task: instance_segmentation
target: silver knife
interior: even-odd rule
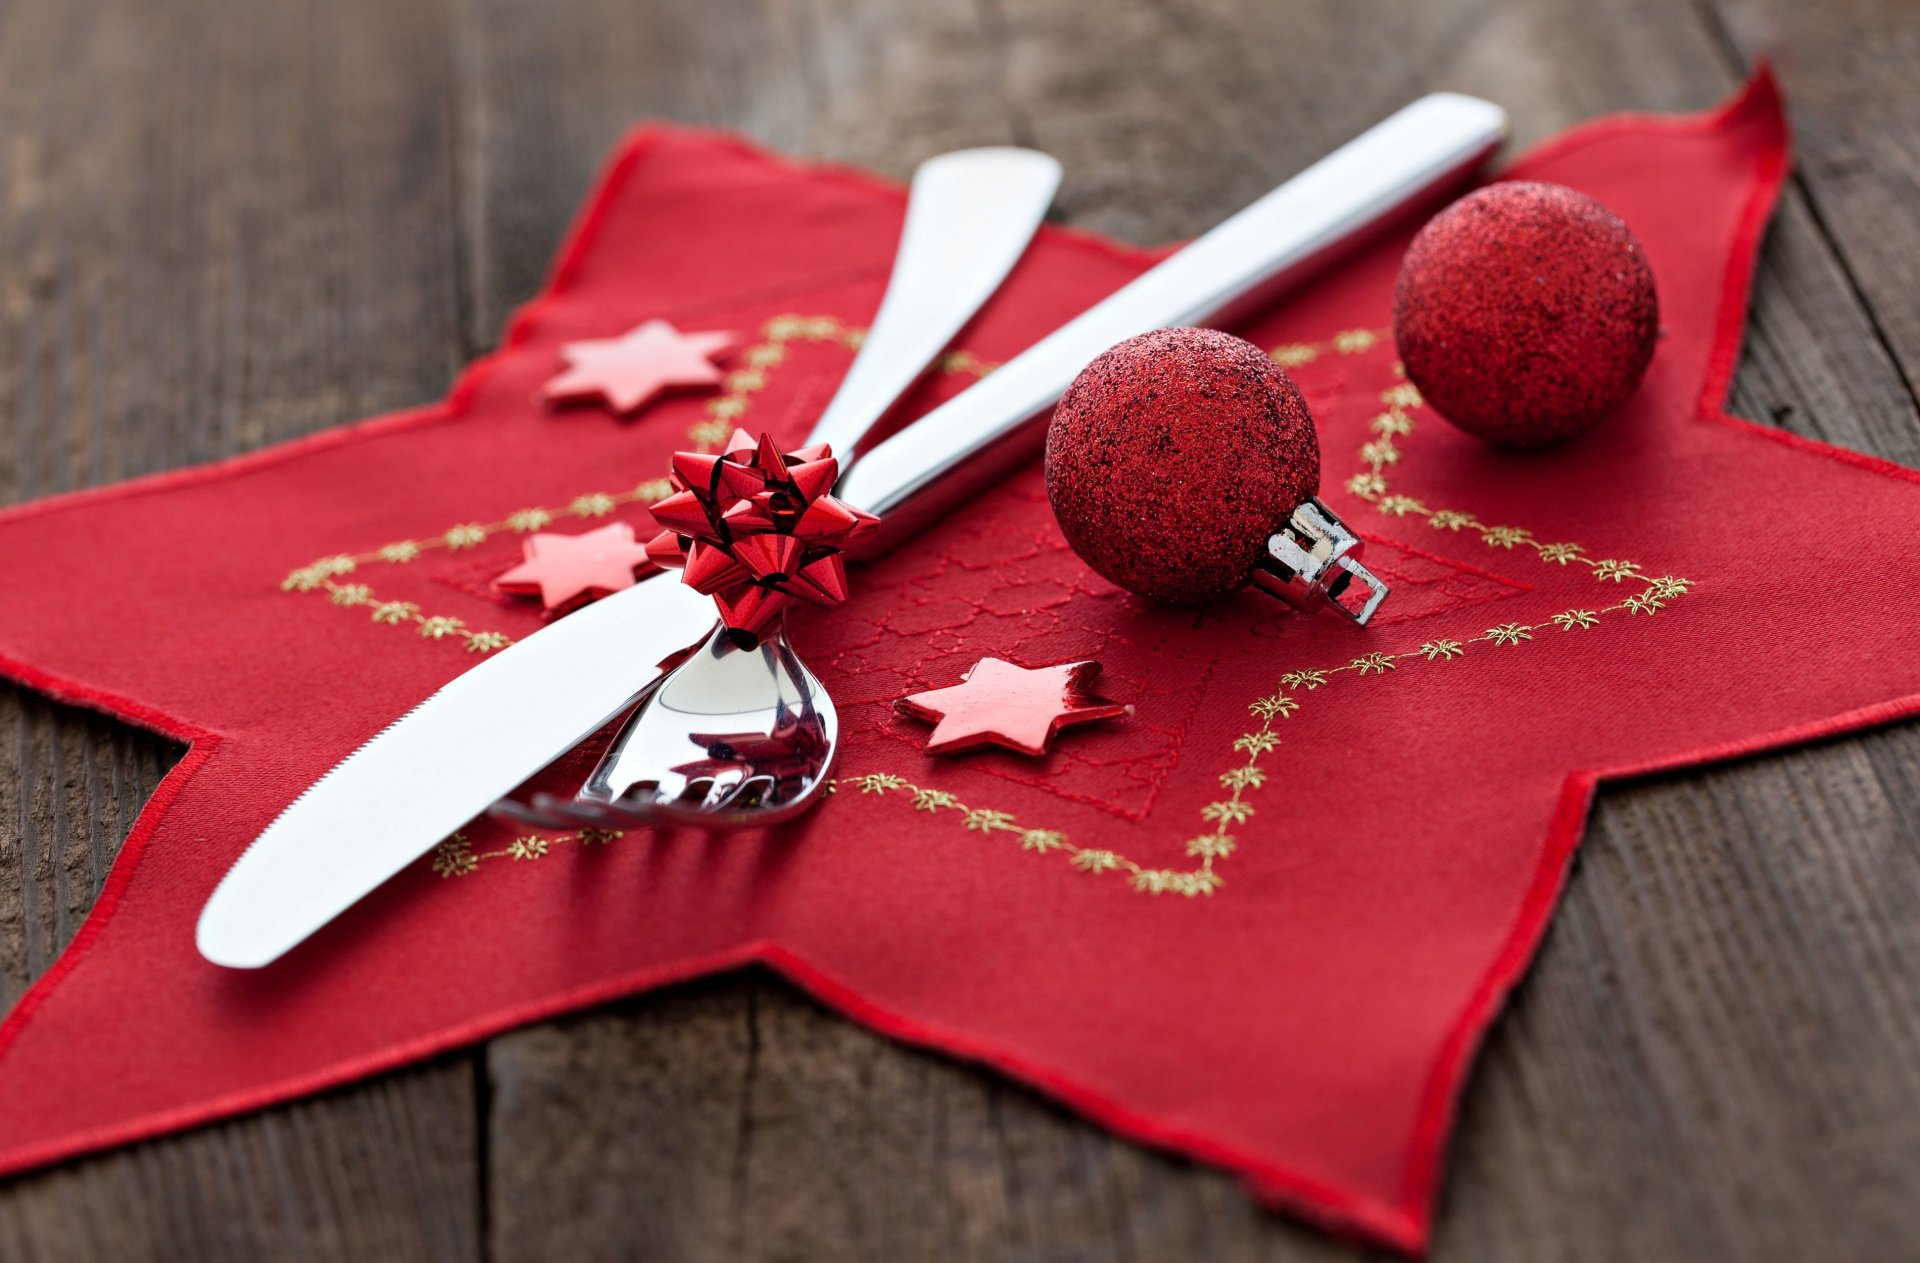
[[[660,674],[659,664],[700,639],[714,623],[711,602],[665,574],[592,604],[477,664],[355,751],[294,801],[238,859],[208,900],[196,930],[200,953],[218,965],[255,968],[273,961],[621,712]],[[1436,93],[1403,109],[1199,238],[855,462],[835,494],[884,517],[878,536],[893,543],[1036,450],[1044,417],[1081,368],[1116,341],[1156,328],[1231,321],[1252,309],[1365,233],[1464,178],[1498,147],[1505,134],[1505,113],[1487,101]]]

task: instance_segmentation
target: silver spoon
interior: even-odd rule
[[[494,815],[547,828],[630,827],[670,822],[719,827],[774,824],[805,811],[826,784],[837,746],[838,721],[831,699],[789,644],[783,619],[753,648],[742,648],[721,625],[684,661],[643,696],[601,761],[574,798],[538,793],[526,802],[505,798],[493,808]],[[830,443],[847,466],[860,442],[995,292],[1027,248],[1059,184],[1060,166],[1052,157],[1019,148],[986,148],[949,153],[922,163],[913,178],[903,233],[885,296],[848,374],[803,445]]]

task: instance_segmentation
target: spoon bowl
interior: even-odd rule
[[[713,828],[775,825],[807,810],[826,786],[837,745],[838,716],[828,694],[790,645],[783,622],[755,647],[744,648],[719,626],[688,659],[645,694],[576,796],[537,794],[525,803],[507,800],[495,812],[523,823],[552,828],[618,828],[679,823]]]
[[[836,745],[838,719],[828,694],[793,651],[781,622],[757,645],[746,648],[718,625],[693,654],[643,694],[610,749],[576,795],[502,799],[490,811],[497,817],[548,828],[615,828],[677,822],[715,829],[774,825],[809,808],[825,788]],[[1001,285],[1034,236],[1060,179],[1059,163],[1045,155],[1013,147],[952,152],[923,162],[912,181],[902,238],[885,295],[853,363],[804,445],[828,444],[852,460],[857,445]]]

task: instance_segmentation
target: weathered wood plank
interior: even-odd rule
[[[1355,17],[1347,5],[1133,5],[773,3],[734,7],[582,1],[536,9],[476,3],[449,37],[438,10],[324,10],[89,23],[48,6],[0,17],[0,115],[14,139],[0,209],[0,398],[19,443],[0,442],[0,495],[16,498],[218,454],[436,392],[462,344],[490,342],[509,305],[527,296],[606,146],[634,117],[661,114],[742,127],[777,145],[904,174],[920,156],[957,144],[1018,139],[1068,160],[1067,217],[1144,241],[1193,232],[1424,86],[1464,87],[1505,101],[1530,139],[1601,109],[1697,107],[1734,81],[1723,31],[1653,0],[1495,8],[1408,4]],[[1605,795],[1563,914],[1470,1091],[1438,1252],[1444,1257],[1886,1257],[1913,1249],[1915,946],[1920,733],[1908,728]],[[497,1257],[1269,1257],[1346,1251],[1252,1207],[1229,1179],[1124,1143],[988,1075],[886,1044],[757,975],[687,989],[497,1041],[488,1051],[487,1213]],[[456,1061],[201,1134],[128,1151],[0,1190],[0,1256],[254,1257],[281,1247],[322,1257],[475,1253],[473,1100],[467,1064]],[[1860,279],[1915,239],[1870,162],[1836,161],[1869,227],[1792,198],[1770,244],[1735,404],[1746,413],[1912,462],[1920,434],[1901,376],[1900,287]],[[0,735],[26,774],[0,786],[0,979],[13,996],[70,934],[165,750],[16,693],[0,695]],[[1801,111],[1840,108],[1854,85],[1796,79]],[[445,246],[452,180],[470,253],[458,272]],[[1845,30],[1800,28],[1802,56],[1848,48]],[[154,106],[145,112],[100,105],[108,82]],[[152,242],[149,220],[190,229]],[[460,101],[460,144],[440,109]]]
[[[1875,1257],[1920,1241],[1920,1219],[1902,1203],[1916,1159],[1912,953],[1916,731],[1912,728],[1605,793],[1564,913],[1469,1094],[1437,1253],[1472,1258]],[[488,133],[473,145],[477,216],[517,215],[518,246],[475,253],[475,316],[491,325],[535,284],[534,245],[553,236],[626,116],[652,112],[745,128],[775,144],[901,174],[945,145],[1009,139],[1049,148],[1068,164],[1062,211],[1073,222],[1145,241],[1193,233],[1420,89],[1448,86],[1489,95],[1513,108],[1522,143],[1606,109],[1697,109],[1738,82],[1723,33],[1692,10],[1642,0],[1534,5],[1273,6],[1200,0],[1183,6],[1022,4],[796,5],[753,19],[665,7],[657,27],[587,9],[579,27],[503,5],[477,8],[469,95]],[[499,1258],[620,1248],[637,1257],[862,1258],[1327,1257],[1349,1252],[1252,1207],[1228,1178],[1125,1144],[990,1076],[887,1045],[756,973],[494,1042],[490,1183]],[[1734,404],[1746,414],[1911,462],[1920,445],[1912,398],[1832,244],[1796,193],[1772,235]],[[577,1191],[595,1173],[645,1199],[618,1204]]]
[[[3,503],[231,454],[437,394],[464,354],[455,249],[449,22],[445,6],[356,3],[284,5],[19,5],[0,13],[0,499]],[[479,1232],[473,1063],[465,1058],[269,1114],[16,1181],[0,1189],[0,1258],[471,1257]],[[0,702],[0,1002],[12,1003],[77,930],[136,811],[180,750],[158,739],[5,687]]]
[[[639,1259],[1248,1259],[1294,1252],[1313,1258],[1344,1252],[1312,1231],[1259,1210],[1228,1177],[1133,1146],[997,1077],[938,1057],[911,1053],[821,1008],[769,974],[758,971],[705,982],[494,1042],[488,1060],[496,1092],[492,1116],[492,1251],[502,1260],[612,1254]]]
[[[981,18],[968,0],[935,0],[877,5],[754,0],[720,8],[697,0],[656,0],[641,6],[614,0],[571,0],[560,6],[532,8],[502,0],[466,0],[462,55],[467,146],[467,220],[472,248],[473,340],[491,345],[511,308],[534,294],[555,246],[611,145],[636,121],[664,118],[739,129],[792,152],[864,164],[900,178],[931,153],[968,144],[1007,143],[1015,137],[1006,122],[962,106],[978,100],[991,81],[941,46],[976,38]],[[888,101],[880,117],[870,108],[874,100]]]
[[[490,1248],[495,1258],[622,1257],[719,1261],[743,1257],[743,1179],[755,1120],[750,1093],[757,1050],[751,1002],[732,987],[697,984],[664,997],[665,1020],[572,1021],[535,1028],[491,1045],[485,1062],[491,1090],[488,1167]]]
[[[1906,0],[1849,0],[1812,6],[1781,0],[1715,0],[1710,6],[1725,41],[1745,54],[1775,58],[1793,89],[1788,102],[1796,127],[1796,174],[1823,232],[1842,254],[1851,287],[1872,316],[1875,335],[1898,360],[1910,392],[1920,381],[1920,254],[1914,248],[1920,229],[1920,97],[1913,88],[1920,69],[1920,17]]]
[[[97,894],[113,856],[141,806],[179,751],[161,740],[102,717],[74,711],[27,692],[9,687],[0,690],[0,739],[18,776],[0,777],[0,836],[7,844],[0,865],[0,1005],[11,1006],[73,936]]]
[[[30,1263],[66,1263],[70,1260],[179,1260],[183,1263],[242,1263],[281,1258],[358,1260],[470,1260],[480,1253],[480,1219],[476,1193],[475,1067],[471,1058],[458,1058],[201,1131],[170,1137],[24,1178],[0,1190],[0,1258]]]
[[[1606,1258],[1872,1259],[1908,1255],[1919,1236],[1910,1193],[1920,1142],[1914,1069],[1916,877],[1913,803],[1875,765],[1920,754],[1920,736],[1912,727],[1608,793],[1591,829],[1576,877],[1537,966],[1493,1040],[1468,1101],[1438,1253],[1477,1257],[1480,1233],[1529,1240],[1542,1255]]]

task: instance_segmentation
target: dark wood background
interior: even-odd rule
[[[734,126],[790,150],[905,175],[917,160],[953,145],[1018,141],[1065,161],[1064,219],[1144,243],[1197,232],[1423,90],[1460,88],[1504,103],[1523,143],[1603,110],[1700,108],[1724,96],[1759,52],[1779,60],[1798,128],[1798,167],[1767,246],[1733,406],[1744,415],[1920,466],[1920,5],[1892,0],[1410,0],[1374,5],[1348,0],[401,0],[7,0],[0,4],[0,504],[218,457],[436,396],[528,295],[606,148],[634,119],[661,116]],[[611,1006],[323,1097],[0,1184],[0,1259],[1341,1259],[1354,1250],[1253,1206],[1230,1177],[1128,1144],[993,1076],[881,1041],[756,972]],[[1493,1034],[1466,1098],[1434,1249],[1440,1260],[1883,1259],[1920,1257],[1920,731],[1910,723],[1850,740],[1604,792],[1568,893],[1536,967]],[[152,737],[0,685],[0,1006],[45,969],[80,923],[135,812],[180,750]],[[1820,602],[1818,567],[1788,560],[1785,577]]]

